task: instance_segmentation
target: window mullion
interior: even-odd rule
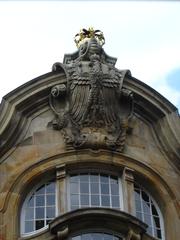
[[[36,215],[36,194],[34,194],[34,205],[33,209],[34,211],[34,215],[33,228],[34,232],[36,229],[35,229]]]
[[[101,187],[101,176],[100,178],[101,175],[99,173],[99,194],[100,202],[100,206],[102,206],[102,200]]]
[[[110,176],[108,176],[108,180],[109,190],[110,202],[110,206],[112,209],[112,201],[111,188],[111,181],[109,180],[111,180]]]

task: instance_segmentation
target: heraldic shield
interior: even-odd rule
[[[55,115],[52,125],[54,129],[62,131],[66,145],[75,148],[108,149],[123,152],[128,126],[128,122],[133,110],[133,97],[131,92],[123,87],[123,81],[126,75],[131,73],[127,70],[121,71],[115,68],[116,58],[113,58],[107,55],[102,47],[105,41],[104,37],[101,31],[89,28],[89,30],[83,29],[80,33],[76,35],[75,41],[79,50],[72,54],[65,54],[63,64],[59,63],[55,63],[53,66],[53,71],[64,70],[66,76],[66,80],[55,86],[51,89],[50,100],[50,105]]]

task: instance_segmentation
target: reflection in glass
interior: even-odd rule
[[[36,224],[35,228],[36,230],[40,229],[44,227],[44,220],[36,220]]]

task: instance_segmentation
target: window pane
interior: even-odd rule
[[[101,194],[109,194],[109,185],[107,184],[101,184]]]
[[[99,184],[97,183],[91,183],[91,192],[92,194],[97,193],[99,193]]]
[[[71,239],[75,240],[81,240],[81,236],[76,236]]]
[[[136,211],[140,212],[141,210],[142,212],[141,205],[140,201],[135,201]]]
[[[99,181],[99,175],[97,174],[91,174],[90,177],[90,182],[94,182],[98,183]]]
[[[46,186],[46,193],[55,193],[55,182],[52,182],[48,184]]]
[[[122,238],[120,237],[115,236],[112,234],[108,234],[96,232],[94,233],[90,233],[82,234],[78,236],[72,237],[72,240],[122,240]]]
[[[101,183],[108,183],[109,181],[108,175],[104,175],[102,174],[101,173],[100,178]]]
[[[150,204],[146,202],[143,201],[142,204],[143,202],[143,209],[144,213],[149,214],[150,214]]]
[[[152,203],[152,214],[156,216],[158,216],[157,210],[156,209],[154,205]]]
[[[119,185],[117,184],[111,184],[111,194],[114,195],[119,195]]]
[[[46,218],[54,218],[55,216],[55,207],[46,207]]]
[[[33,191],[32,196],[29,197],[29,200],[24,203],[22,211],[24,212],[22,215],[22,222],[24,222],[23,227],[23,233],[29,233],[29,232],[37,230],[47,225],[48,223],[47,218],[49,218],[53,219],[55,216],[55,201],[56,197],[55,186],[55,182],[50,181],[43,184],[35,190]]]
[[[34,231],[33,225],[33,221],[25,221],[25,232],[30,232]]]
[[[34,205],[34,196],[35,195],[31,196],[27,204],[27,207],[33,207]]]
[[[140,201],[140,191],[136,190],[135,191],[135,200]]]
[[[80,193],[89,193],[89,183],[80,183]]]
[[[37,196],[36,197],[36,206],[44,206],[45,204],[45,196],[43,195],[39,195]]]
[[[85,174],[81,174],[80,177],[80,182],[89,182],[89,175]]]
[[[111,175],[110,182],[112,184],[118,184],[118,177],[112,176]]]
[[[108,196],[101,196],[102,206],[110,206],[110,197]]]
[[[136,217],[141,220],[142,220],[142,213],[140,212],[136,212]]]
[[[79,175],[71,175],[70,180],[70,182],[79,182]]]
[[[162,238],[157,236],[157,231],[158,229],[161,235],[162,235],[161,229],[160,218],[160,217],[154,204],[152,199],[149,194],[136,185],[135,186],[135,196],[136,214],[137,218],[138,218],[146,223],[148,226],[147,232],[151,235],[160,239],[162,239]]]
[[[150,233],[148,234],[153,235],[152,227],[148,227],[147,229],[147,233]]]
[[[99,206],[100,204],[99,195],[91,195],[91,205],[94,206]]]
[[[35,228],[36,230],[40,229],[44,227],[44,220],[36,220]]]
[[[51,206],[54,205],[55,205],[55,195],[47,195],[46,198],[46,205],[50,206],[51,204]]]
[[[88,206],[89,204],[89,195],[81,195],[81,205],[85,205]]]
[[[79,196],[77,195],[71,195],[71,205],[79,205]]]
[[[71,208],[71,210],[75,210],[79,208],[79,204],[78,206],[72,205]]]
[[[142,199],[147,202],[149,202],[149,197],[143,190],[142,192]]]
[[[120,207],[119,200],[119,196],[113,196],[111,197],[112,203],[112,207],[120,208],[118,207]]]
[[[104,240],[113,240],[113,235],[108,234],[104,234]]]
[[[36,190],[36,195],[39,194],[45,194],[45,185],[43,185]]]
[[[35,209],[35,218],[38,219],[44,219],[45,215],[44,217],[44,208],[43,207],[39,207]]]
[[[75,194],[79,193],[79,186],[78,182],[72,182],[70,185],[70,192],[73,193],[77,193]]]
[[[153,217],[153,223],[155,228],[160,228],[160,221],[159,217]]]
[[[103,240],[103,235],[105,234],[99,233],[93,233],[92,235],[92,239],[95,240]]]
[[[85,234],[81,235],[81,240],[93,240],[91,238],[91,234]]]
[[[162,237],[160,228],[158,231],[158,228],[156,233],[158,238],[161,239]]]
[[[144,214],[144,222],[147,223],[148,226],[151,226],[152,225],[151,220],[151,216],[146,214]]]
[[[25,211],[25,218],[26,220],[30,220],[34,219],[34,208],[27,208]]]

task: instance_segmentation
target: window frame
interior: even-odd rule
[[[47,229],[48,229],[49,224],[48,224],[41,228],[40,229],[25,233],[25,209],[27,205],[27,201],[28,202],[30,197],[35,193],[37,189],[43,185],[47,184],[49,182],[53,181],[55,184],[55,217],[59,216],[58,215],[57,201],[58,201],[57,181],[56,178],[48,178],[46,179],[44,181],[44,179],[39,182],[39,183],[34,186],[33,187],[29,193],[25,196],[21,209],[20,216],[20,234],[22,237],[26,237],[41,233],[42,232]],[[34,208],[33,206],[33,210],[34,212]],[[44,207],[46,207],[45,205]],[[44,219],[46,219],[45,217]],[[34,220],[35,222],[35,219]]]
[[[136,189],[135,185],[137,185],[142,192],[143,190],[152,202],[155,207],[156,211],[157,211],[160,223],[161,236],[161,240],[165,240],[165,232],[164,223],[164,219],[159,206],[158,204],[151,194],[152,193],[149,193],[148,189],[147,189],[136,181],[134,183],[134,196],[135,194],[135,187]],[[155,234],[154,233],[154,227],[152,228],[153,234],[152,236],[151,234],[147,232],[147,234],[151,236],[156,238]],[[135,216],[139,219],[136,215],[136,207],[135,196],[134,198],[134,204],[135,212]],[[144,211],[143,212],[141,211],[142,216],[143,220],[140,221],[146,222],[144,220]],[[150,221],[151,219],[151,223],[152,225],[152,221],[153,215],[151,211],[150,219],[151,217]],[[142,202],[142,198],[140,202],[141,206],[141,209],[143,209]],[[152,208],[151,206],[150,208]],[[158,237],[157,239],[159,239]],[[151,205],[152,207],[152,204]],[[152,209],[151,210],[152,212]]]
[[[66,213],[73,211],[73,208],[71,211],[70,186],[70,175],[91,174],[105,174],[109,176],[114,176],[118,178],[119,190],[119,200],[120,206],[119,208],[107,206],[96,206],[98,208],[103,208],[119,210],[129,214],[136,217],[136,213],[134,193],[134,182],[145,192],[149,195],[159,215],[161,232],[162,236],[162,240],[165,240],[165,234],[164,219],[159,207],[157,203],[151,195],[148,190],[147,185],[143,185],[139,184],[139,179],[136,175],[136,173],[134,170],[127,167],[122,168],[107,164],[95,163],[84,163],[76,165],[77,164],[63,164],[56,166],[55,172],[50,176],[41,175],[41,179],[44,177],[38,184],[33,187],[29,193],[27,193],[23,201],[20,212],[20,237],[28,237],[38,235],[47,230],[49,225],[49,224],[40,229],[27,233],[25,233],[25,216],[25,211],[23,211],[24,207],[32,194],[42,185],[47,183],[53,180],[55,183],[55,218]],[[39,180],[37,179],[32,181],[35,183]],[[137,182],[133,179],[137,177]],[[127,207],[127,205],[132,205],[132,207]],[[153,237],[152,235],[146,232],[148,235]],[[89,206],[89,208],[93,208],[94,206]],[[33,185],[31,182],[31,186]]]
[[[96,168],[89,168],[91,169],[86,168],[78,170],[69,170],[66,175],[66,182],[67,208],[67,212],[72,211],[71,208],[71,201],[70,184],[70,176],[72,175],[89,174],[87,175],[94,174],[105,174],[109,176],[114,176],[118,178],[119,192],[119,208],[112,207],[106,206],[108,207],[102,206],[92,206],[90,205],[86,207],[100,207],[104,208],[117,209],[123,211],[124,211],[124,201],[123,197],[124,193],[123,192],[122,179],[121,174],[115,171],[109,171],[105,169],[103,169],[103,170],[98,167]],[[76,209],[79,209],[83,207],[80,207]],[[80,193],[77,194],[80,196]],[[90,192],[89,195],[90,196],[91,196]],[[90,185],[90,180],[89,183]]]

